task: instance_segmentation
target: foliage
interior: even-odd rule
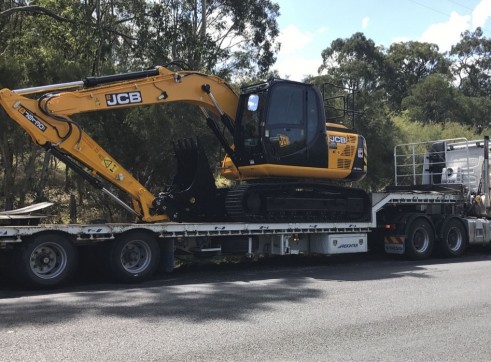
[[[413,143],[456,138],[466,138],[470,140],[483,137],[476,133],[475,130],[469,126],[465,126],[457,122],[447,122],[444,128],[439,124],[428,124],[421,122],[416,122],[410,121],[407,112],[404,112],[392,118],[395,126],[399,132],[397,136],[396,143]]]
[[[392,109],[396,111],[400,111],[402,100],[409,95],[411,88],[430,75],[435,74],[450,75],[449,67],[450,63],[438,50],[438,46],[434,44],[410,41],[408,42],[393,43],[388,50],[386,56],[386,67],[384,76],[385,80],[385,86]]]
[[[455,97],[456,93],[448,80],[438,74],[432,74],[422,80],[411,88],[410,95],[402,100],[402,107],[407,110],[411,119],[430,124],[435,123],[439,123],[443,125],[448,121],[453,118],[452,108],[455,101]]]
[[[482,29],[478,27],[474,32],[465,31],[461,36],[460,42],[451,48],[450,55],[456,58],[454,62],[454,74],[459,82],[459,88],[464,95],[476,97],[491,96],[491,39],[484,37]]]
[[[203,1],[193,0],[176,1],[172,0],[162,0],[158,2],[149,2],[134,12],[137,16],[134,33],[139,47],[133,52],[134,57],[125,58],[141,64],[164,64],[174,60],[184,60],[189,64],[190,68],[219,75],[225,78],[241,75],[265,74],[273,64],[278,46],[275,40],[280,33],[275,18],[280,14],[278,5],[268,0],[246,0],[242,1],[222,0]],[[206,6],[204,13],[202,6],[205,2]]]
[[[385,59],[381,50],[371,39],[367,39],[362,33],[357,33],[346,39],[337,39],[332,42],[331,45],[322,51],[322,64],[319,68],[319,72],[329,69],[329,75],[338,81],[348,81],[358,87],[367,91],[375,91],[380,85],[380,75],[385,65]]]

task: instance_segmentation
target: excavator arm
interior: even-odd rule
[[[215,113],[233,134],[235,116],[238,104],[238,96],[230,86],[220,78],[191,71],[182,71],[176,72],[164,67],[157,67],[146,71],[88,78],[84,81],[13,90],[5,89],[0,90],[0,104],[11,118],[23,128],[37,144],[46,148],[89,181],[145,222],[169,221],[169,216],[164,213],[156,213],[152,211],[152,204],[156,197],[148,190],[74,122],[69,116],[87,112],[174,102],[185,102],[194,104],[200,107],[206,116],[208,124],[217,136],[229,155],[233,160],[233,152],[208,112]],[[132,197],[132,208],[120,200],[101,184],[98,178],[93,176],[100,176]],[[36,100],[25,95],[47,92]],[[78,163],[82,164],[88,171],[80,167]]]
[[[77,91],[60,93],[52,95],[47,95],[40,101],[40,106],[50,113],[62,116],[68,116],[85,112],[154,104],[176,102],[187,102],[201,106],[219,115],[223,112],[231,119],[235,119],[238,101],[238,96],[226,82],[218,77],[197,72],[189,71],[174,72],[164,67],[156,67],[155,69],[139,72],[107,76],[87,78],[83,83],[85,88]],[[219,102],[221,110],[217,109],[217,104],[212,101],[213,96]],[[140,78],[126,80],[124,79],[132,76]],[[210,98],[209,91],[213,92]]]

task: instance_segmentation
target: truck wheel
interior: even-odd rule
[[[467,241],[467,236],[466,231],[463,225],[460,221],[456,219],[451,219],[444,227],[442,235],[442,239],[438,241],[437,247],[439,252],[445,257],[457,257],[461,256],[464,252],[466,247]]]
[[[122,282],[137,282],[142,281],[152,276],[158,267],[160,257],[160,253],[158,245],[154,237],[145,233],[139,232],[124,234],[117,238],[113,244],[110,251],[110,272],[114,278]]]
[[[13,269],[15,273],[15,277],[21,282],[31,287],[46,288],[58,286],[70,279],[76,271],[78,263],[78,255],[77,250],[70,240],[58,234],[41,234],[28,241],[15,250],[14,265]]]
[[[422,260],[428,258],[431,254],[434,244],[434,234],[433,229],[431,225],[426,219],[422,218],[418,218],[413,220],[408,229],[406,237],[405,246],[405,253],[408,258],[415,260]]]

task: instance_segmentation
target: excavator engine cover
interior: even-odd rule
[[[199,139],[188,138],[174,143],[174,148],[176,164],[176,172],[171,185],[153,201],[154,212],[168,214],[173,221],[194,221],[199,220],[203,221],[212,219],[223,218],[225,213],[224,202],[219,201],[225,197],[216,187],[214,178],[209,166],[208,160]]]

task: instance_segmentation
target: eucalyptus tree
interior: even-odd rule
[[[408,110],[409,116],[412,120],[428,124],[439,123],[444,126],[446,122],[454,119],[454,114],[457,92],[447,77],[437,74],[432,74],[422,80],[412,88],[409,96],[403,99],[402,106]]]
[[[249,76],[266,73],[275,62],[275,55],[279,48],[277,41],[279,30],[276,19],[279,15],[279,5],[269,0],[245,0],[241,1],[227,0],[163,0],[147,3],[147,23],[137,27],[138,44],[142,44],[145,52],[137,54],[142,62],[165,63],[172,60],[185,60],[192,69],[206,71],[226,77]]]
[[[359,88],[368,92],[373,92],[380,88],[382,81],[381,75],[385,66],[385,56],[382,48],[376,45],[373,40],[367,39],[363,33],[355,33],[349,38],[343,39],[339,38],[331,42],[330,46],[324,49],[321,54],[322,58],[322,64],[319,68],[320,73],[325,72],[334,77],[345,82],[347,81],[358,84]]]
[[[459,42],[451,48],[450,55],[454,61],[453,72],[458,82],[459,88],[464,95],[476,97],[487,96],[491,96],[491,38],[485,37],[482,29],[478,27],[474,32],[466,31],[461,34],[461,38]]]
[[[408,96],[411,88],[427,77],[432,74],[437,74],[450,75],[450,61],[446,58],[444,54],[440,53],[437,45],[429,43],[413,41],[395,43],[391,44],[387,52],[386,58],[387,66],[384,72],[385,86],[392,110],[400,111],[401,107],[402,99]]]

